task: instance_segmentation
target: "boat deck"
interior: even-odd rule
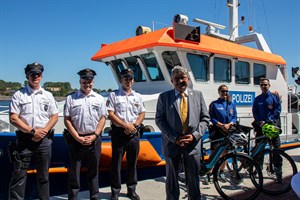
[[[165,190],[165,177],[158,177],[160,178],[149,179],[138,182],[137,192],[140,196],[142,200],[161,200],[166,199]],[[205,185],[201,184],[200,186],[203,200],[211,200],[222,199],[218,193],[215,189],[213,183],[208,184],[210,185]],[[272,196],[261,193],[257,198],[257,200],[270,200],[293,199],[298,199],[298,198],[294,191],[290,190],[288,193],[281,195],[276,196]],[[294,160],[297,166],[298,170],[300,169],[300,147],[292,149],[286,151]],[[100,193],[100,199],[110,199],[110,187],[104,187],[99,189]],[[180,183],[180,199],[187,199],[186,189],[183,183]],[[123,200],[128,199],[126,196],[126,185],[123,183],[121,193],[118,199]],[[79,199],[89,199],[89,195],[88,191],[81,191]],[[67,194],[63,195],[57,196],[51,196],[51,200],[67,199]],[[100,179],[101,181],[101,176]]]

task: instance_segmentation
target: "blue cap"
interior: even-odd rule
[[[132,69],[128,68],[129,69],[124,69],[120,72],[120,76],[123,77],[133,78],[134,76],[134,71]]]
[[[97,75],[95,71],[91,69],[87,68],[82,70],[80,70],[77,74],[81,77],[79,78],[86,79],[93,79],[95,75]]]
[[[44,70],[44,68],[42,64],[35,62],[31,64],[28,64],[25,69],[25,73],[26,75],[33,72],[38,73],[42,73]]]

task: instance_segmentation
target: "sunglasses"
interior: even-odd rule
[[[81,83],[85,85],[87,84],[91,84],[93,82],[91,81],[82,81]]]
[[[230,91],[226,90],[222,90],[221,93],[228,93]]]
[[[264,87],[268,86],[268,84],[260,84],[260,86]]]
[[[43,74],[39,72],[31,72],[30,71],[29,76],[34,77],[38,76],[39,77]]]
[[[122,77],[124,80],[128,80],[132,81],[133,79],[133,77],[124,76]]]

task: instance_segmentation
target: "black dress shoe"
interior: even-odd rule
[[[118,195],[111,195],[110,200],[118,200]]]
[[[140,200],[140,199],[139,195],[135,192],[131,192],[133,193],[127,193],[127,197],[133,200]]]

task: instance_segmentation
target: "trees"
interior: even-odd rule
[[[55,96],[65,96],[72,92],[77,91],[79,90],[75,88],[73,90],[69,82],[45,82],[42,87],[50,92]],[[10,95],[14,93],[13,92],[27,85],[28,85],[28,80],[26,80],[23,82],[23,86],[21,83],[15,82],[7,82],[3,80],[0,79],[0,94],[6,95]],[[111,92],[112,90],[113,89],[104,90],[93,88],[94,91],[98,93],[103,92]]]
[[[72,91],[71,84],[68,82],[45,82],[43,86],[45,89],[53,93],[54,96],[65,96],[71,92]]]
[[[19,89],[23,86],[20,83],[16,82],[7,82],[3,80],[0,80],[0,93],[6,95],[8,95],[12,93],[12,91],[14,91]]]

